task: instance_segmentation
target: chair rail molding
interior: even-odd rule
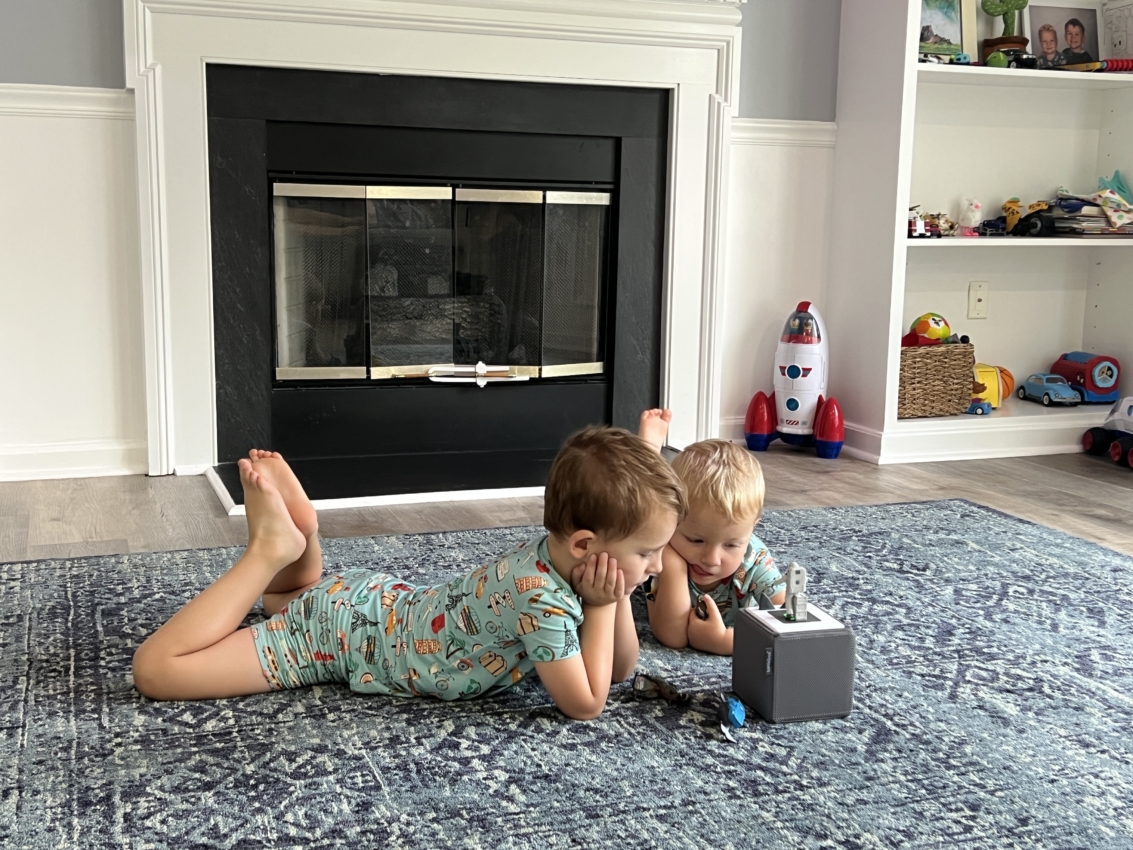
[[[122,90],[79,87],[24,84],[0,84],[0,115],[40,117],[88,118],[106,120],[134,120],[135,112],[132,92]]]
[[[833,122],[796,120],[752,119],[737,119],[732,121],[731,144],[736,145],[759,145],[805,147],[834,147],[837,135],[837,125]]]
[[[148,464],[152,475],[216,462],[216,429],[204,72],[210,62],[355,72],[661,88],[671,91],[663,320],[662,402],[680,413],[670,439],[676,447],[719,433],[719,357],[715,350],[723,266],[730,123],[738,98],[740,0],[361,0],[124,0],[127,86],[135,89],[139,207],[146,351]]]

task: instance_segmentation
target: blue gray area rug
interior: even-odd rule
[[[599,847],[714,848],[936,847],[1133,848],[1133,558],[966,502],[944,502],[769,512],[760,532],[781,561],[797,560],[809,569],[811,599],[853,625],[859,640],[855,711],[847,719],[776,726],[751,719],[735,744],[724,742],[714,721],[694,707],[635,700],[627,684],[615,688],[603,717],[587,724],[564,719],[536,681],[526,681],[501,698],[463,703],[359,697],[334,686],[196,705],[149,702],[130,687],[130,657],[138,644],[192,595],[223,571],[239,551],[226,549],[0,564],[0,846],[7,848],[454,848]],[[491,558],[527,532],[512,529],[326,541],[327,568],[374,566],[411,580],[429,582]],[[701,706],[730,683],[730,660],[660,648],[643,623],[640,667],[697,694]]]

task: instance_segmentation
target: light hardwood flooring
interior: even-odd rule
[[[1133,554],[1133,472],[1099,458],[1076,455],[885,466],[874,466],[844,456],[833,462],[819,459],[810,453],[777,446],[759,456],[767,482],[766,508],[812,507],[963,498]],[[246,542],[245,519],[226,516],[204,477],[127,477],[0,482],[0,562],[232,545]],[[541,524],[542,498],[525,498],[327,511],[320,513],[320,530],[324,537],[337,537]]]

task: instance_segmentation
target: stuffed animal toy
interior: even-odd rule
[[[965,201],[965,207],[962,211],[959,218],[960,232],[962,236],[969,237],[974,237],[978,236],[976,228],[982,223],[982,204],[976,199],[968,197]]]
[[[951,330],[946,319],[938,313],[925,313],[912,323],[909,333],[902,337],[901,343],[903,347],[934,345],[941,344],[951,336]]]

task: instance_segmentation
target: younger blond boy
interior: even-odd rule
[[[720,655],[732,655],[734,618],[739,609],[759,604],[760,596],[766,593],[774,605],[781,605],[785,595],[780,583],[781,575],[764,543],[753,532],[761,515],[765,488],[760,465],[746,449],[724,440],[707,440],[690,445],[675,457],[671,465],[687,489],[689,509],[663,553],[661,574],[645,587],[650,625],[659,642],[671,648],[691,647]],[[639,434],[660,452],[672,414],[665,409],[643,412]],[[707,615],[703,620],[696,610],[702,598]]]

